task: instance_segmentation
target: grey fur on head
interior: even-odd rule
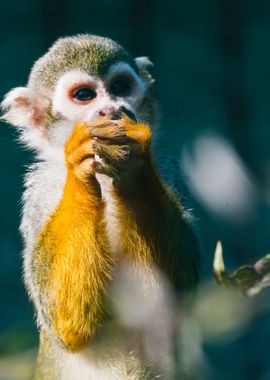
[[[35,89],[40,89],[40,86],[49,95],[53,91],[56,81],[64,72],[75,69],[80,69],[87,72],[91,75],[96,76],[102,75],[111,64],[118,61],[123,61],[129,63],[137,72],[138,69],[134,59],[130,55],[123,47],[114,41],[108,38],[87,34],[61,38],[56,41],[45,55],[36,61],[31,72],[28,83],[28,87]]]

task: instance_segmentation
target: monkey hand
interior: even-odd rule
[[[94,165],[96,172],[108,175],[113,178],[114,186],[129,186],[137,180],[138,176],[145,165],[150,164],[150,150],[151,132],[149,126],[143,123],[135,121],[124,115],[121,119],[109,121],[108,119],[102,118],[99,125],[90,124],[90,130],[95,142],[92,145],[94,152],[102,159]]]
[[[65,156],[68,173],[68,178],[72,178],[76,181],[87,186],[89,190],[92,190],[93,195],[97,195],[101,199],[101,191],[100,186],[95,176],[97,163],[95,159],[96,147],[96,141],[89,127],[85,122],[79,121],[75,125],[71,135],[65,145]],[[114,128],[116,122],[100,119],[92,124],[92,129],[97,129],[106,130],[106,128]]]

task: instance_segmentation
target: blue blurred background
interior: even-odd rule
[[[250,300],[227,293],[214,284],[212,277],[212,260],[216,242],[219,238],[223,244],[226,266],[231,270],[242,264],[256,261],[270,250],[269,224],[270,220],[270,62],[270,2],[266,0],[189,0],[101,0],[97,1],[49,0],[8,1],[0,0],[0,56],[0,98],[12,87],[25,85],[33,62],[60,36],[87,32],[107,36],[119,41],[135,56],[149,56],[155,65],[153,69],[161,111],[161,124],[164,129],[164,143],[182,166],[192,198],[203,247],[202,277],[196,314],[207,367],[207,379],[264,380],[270,379],[270,313],[269,290]],[[23,175],[26,166],[31,160],[31,154],[23,150],[15,141],[16,132],[2,123],[0,131],[1,178],[0,253],[0,380],[21,380],[30,379],[38,340],[32,309],[25,292],[22,280],[21,240],[18,232]]]

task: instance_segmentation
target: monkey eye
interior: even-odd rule
[[[110,93],[115,96],[122,97],[129,95],[129,94],[131,90],[131,84],[129,79],[127,78],[117,78],[110,84],[109,89]]]
[[[77,88],[72,91],[72,97],[77,100],[81,102],[85,102],[89,101],[93,99],[97,96],[97,94],[91,87],[87,86],[83,86],[78,88]]]

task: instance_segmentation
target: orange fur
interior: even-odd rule
[[[149,126],[144,123],[136,123],[130,119],[129,120],[126,116],[123,120],[123,123],[125,128],[125,132],[126,136],[135,141],[143,145],[141,146],[144,147],[149,147],[150,142],[151,138],[151,131],[149,127]]]

